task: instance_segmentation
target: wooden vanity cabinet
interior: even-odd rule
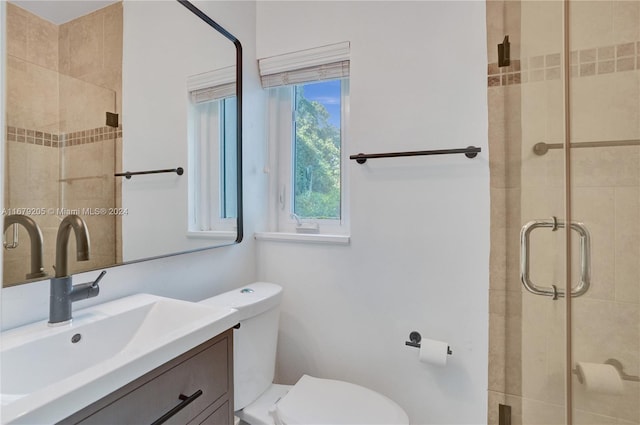
[[[63,420],[59,424],[133,425],[142,424],[148,425],[161,423],[183,425],[189,424],[228,425],[233,424],[233,329],[230,329],[166,363]]]

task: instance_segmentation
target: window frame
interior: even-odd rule
[[[226,107],[225,102],[230,97],[225,97],[198,103],[190,99],[188,111],[189,115],[188,147],[189,153],[188,213],[187,236],[201,238],[228,238],[231,233],[235,236],[237,225],[237,217],[222,217],[225,190],[222,185],[226,178],[221,174],[226,172],[224,151],[226,147],[226,114],[228,109],[235,109]],[[216,170],[212,170],[210,164],[217,164]],[[202,170],[207,175],[202,175]]]
[[[349,186],[349,178],[347,165],[349,161],[347,152],[349,128],[350,102],[350,85],[349,78],[340,78],[341,83],[340,174],[340,219],[325,219],[299,218],[303,229],[311,229],[317,224],[319,232],[298,231],[297,219],[293,217],[294,189],[294,171],[295,161],[294,154],[295,132],[295,86],[323,81],[313,81],[291,85],[268,88],[268,105],[267,109],[269,130],[270,170],[275,170],[271,173],[270,186],[270,228],[276,232],[303,235],[308,233],[323,235],[348,235],[350,231]]]

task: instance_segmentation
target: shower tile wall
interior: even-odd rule
[[[122,5],[117,4],[60,26],[55,25],[7,2],[7,138],[5,207],[10,208],[24,207],[66,209],[114,206],[115,186],[113,173],[118,156],[116,144],[121,145],[121,134],[104,127],[105,111],[120,112]],[[91,233],[92,261],[81,265],[86,269],[114,263],[116,254],[114,217],[85,217]],[[22,281],[28,269],[29,243],[22,243],[18,249],[5,251],[4,285]],[[60,215],[47,213],[33,217],[42,228],[45,245],[45,268],[51,273],[55,255],[55,241]],[[27,233],[21,227],[19,238],[22,242],[28,240]],[[98,43],[87,47],[80,41],[99,39]],[[99,175],[99,179],[66,180],[66,179]],[[93,51],[94,64],[87,60],[87,50]],[[77,271],[71,260],[70,271]],[[11,239],[11,231],[6,234]]]
[[[512,404],[516,423],[564,424],[564,315],[564,302],[523,292],[519,280],[519,227],[530,220],[564,216],[564,158],[561,150],[552,150],[540,157],[532,152],[533,145],[540,142],[558,143],[563,140],[563,83],[556,73],[547,71],[562,65],[556,56],[562,45],[562,2],[489,2],[487,9],[489,32],[488,79],[492,192],[491,317],[489,423],[497,423],[497,403]],[[621,360],[628,374],[639,375],[640,346],[639,305],[640,266],[640,147],[572,149],[572,217],[586,225],[592,236],[592,287],[586,295],[574,299],[572,323],[573,367],[577,361],[602,363],[609,358]],[[637,65],[640,16],[640,2],[571,2],[571,35],[572,65],[571,96],[572,138],[573,142],[640,139],[640,71]],[[623,395],[588,393],[574,376],[573,381],[574,423],[638,423],[640,419],[639,383],[625,382]],[[543,287],[563,281],[564,271],[562,231],[555,235],[543,229],[532,241],[532,279]],[[506,33],[512,41],[512,57],[520,61],[520,66],[496,71],[496,45]],[[578,258],[573,258],[572,265],[577,274]],[[504,78],[519,72],[519,77]]]

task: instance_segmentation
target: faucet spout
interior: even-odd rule
[[[59,226],[56,243],[56,256],[55,277],[50,280],[50,303],[49,326],[56,326],[70,323],[72,319],[72,303],[79,300],[94,297],[100,293],[98,284],[106,272],[102,272],[94,282],[76,285],[72,285],[72,277],[67,274],[67,247],[71,230],[75,232],[76,242],[76,257],[78,261],[89,261],[89,237],[87,227],[83,219],[75,214],[65,217]]]
[[[30,259],[31,263],[30,272],[26,276],[27,279],[32,279],[46,276],[43,265],[43,237],[40,229],[36,222],[30,217],[23,215],[10,215],[5,217],[4,222],[4,227],[3,231],[6,231],[11,225],[18,224],[23,226],[27,231],[30,239],[31,257]]]
[[[58,230],[56,242],[56,256],[55,277],[58,278],[68,276],[67,268],[68,264],[67,253],[67,246],[72,228],[76,239],[76,257],[77,261],[86,261],[90,259],[89,236],[86,224],[82,218],[76,215],[69,215],[63,219]]]

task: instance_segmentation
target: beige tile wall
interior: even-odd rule
[[[59,132],[58,41],[58,27],[12,4],[7,2],[7,68],[6,83],[7,89],[6,106],[8,126],[54,133]],[[49,207],[58,205],[59,156],[57,150],[33,144],[6,142],[5,206],[10,208],[23,207]],[[4,251],[5,263],[3,281],[7,284],[23,281],[29,270],[30,247],[28,235],[24,229],[19,228],[20,247]],[[32,216],[40,226],[45,240],[54,241],[57,228],[55,216]],[[54,251],[52,245],[45,245],[44,256],[45,264],[54,264]],[[13,235],[10,230],[6,235]]]
[[[112,112],[121,113],[122,45],[122,3],[117,3],[64,24],[59,27],[59,68],[61,73],[92,84],[112,90],[116,93],[116,103],[115,108]]]
[[[5,206],[10,208],[27,207],[66,208],[114,207],[116,184],[113,174],[118,162],[116,158],[116,145],[121,145],[121,134],[103,132],[105,111],[121,113],[122,4],[118,3],[58,27],[8,2],[7,11],[7,130],[18,134],[7,138]],[[75,264],[74,255],[69,255],[71,272],[114,264],[120,248],[116,243],[116,217],[84,217],[90,231],[93,258],[87,263]],[[28,237],[22,228],[19,234],[21,246],[14,250],[5,250],[4,285],[23,281],[28,268]],[[53,274],[56,234],[60,219],[56,213],[33,217],[42,229],[45,242],[45,270]],[[28,137],[27,132],[45,132],[60,140],[59,146],[53,141],[47,145]],[[67,180],[78,177],[82,180]]]
[[[46,21],[10,3],[7,3],[7,83],[7,92],[6,105],[8,126],[20,127],[43,131],[57,132],[59,118],[57,108],[59,103],[57,74],[58,50],[57,46],[58,32],[57,26]]]

